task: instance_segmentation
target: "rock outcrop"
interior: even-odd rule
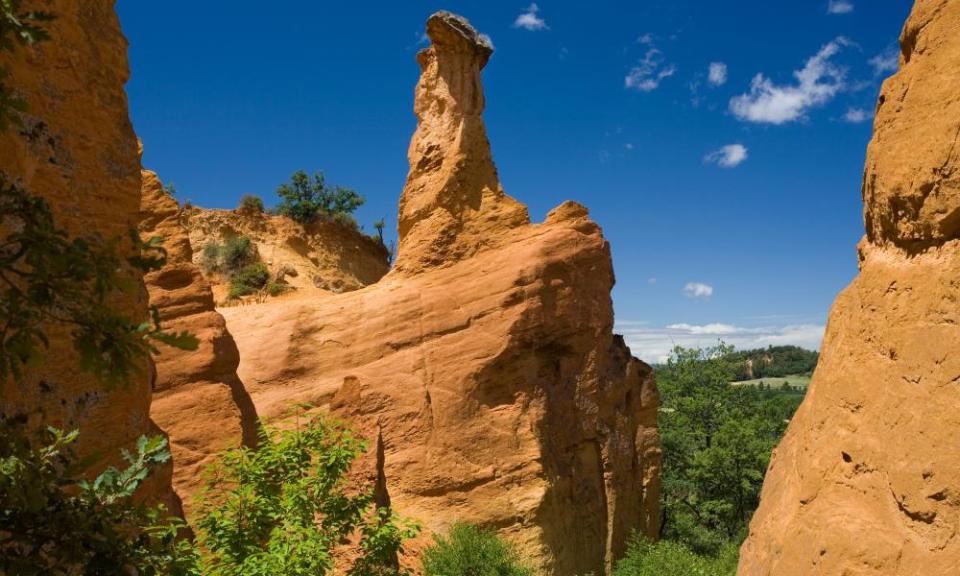
[[[6,178],[45,198],[51,205],[58,225],[72,235],[99,233],[105,237],[127,239],[120,249],[132,250],[128,232],[137,227],[140,199],[140,175],[136,141],[130,121],[124,85],[129,75],[126,46],[111,0],[40,0],[23,2],[23,10],[46,10],[55,13],[56,20],[45,25],[53,40],[31,48],[19,48],[14,52],[0,52],[0,64],[10,71],[8,82],[29,105],[23,124],[0,135],[0,169]],[[47,426],[80,430],[77,452],[102,456],[104,461],[119,461],[121,448],[131,448],[139,435],[160,433],[149,417],[151,377],[149,361],[144,359],[142,372],[125,387],[110,389],[79,369],[79,361],[66,330],[50,329],[51,343],[41,364],[31,367],[28,381],[21,386],[5,383],[0,400],[0,413],[7,419],[23,419],[30,429],[41,430]],[[147,302],[139,277],[131,278],[136,289],[117,298],[116,306],[136,322],[147,318]],[[169,468],[154,476],[146,493],[177,505],[169,488]]]
[[[496,528],[547,574],[566,575],[607,572],[633,530],[653,536],[658,528],[660,450],[656,429],[658,401],[651,368],[634,358],[620,337],[613,335],[612,289],[614,278],[609,245],[585,208],[571,202],[559,206],[540,224],[528,224],[525,207],[503,193],[491,158],[480,114],[483,100],[479,72],[492,50],[464,19],[443,12],[430,17],[427,30],[434,44],[418,56],[423,70],[416,97],[419,125],[410,150],[411,169],[401,202],[399,267],[374,286],[328,298],[291,298],[222,311],[242,353],[239,372],[262,418],[282,418],[294,403],[307,402],[333,410],[376,442],[376,472],[391,503],[403,515],[420,520],[429,532],[442,532],[458,519]]]
[[[400,273],[416,273],[435,267],[455,263],[483,249],[501,245],[503,232],[530,223],[526,207],[506,195],[501,187],[493,161],[482,117],[485,104],[480,75],[493,51],[489,39],[478,33],[461,17],[440,11],[429,19],[426,31],[433,44],[416,56],[422,73],[415,94],[415,111],[419,123],[409,148],[410,170],[400,203],[399,226],[400,242],[395,270]]]
[[[316,294],[317,290],[336,293],[352,291],[377,282],[389,271],[389,251],[381,241],[342,224],[334,222],[321,221],[304,226],[284,216],[230,210],[215,210],[192,207],[183,211],[182,221],[189,233],[194,263],[202,266],[203,249],[209,242],[222,243],[231,237],[242,235],[251,239],[261,259],[269,268],[272,276],[277,276],[283,268],[293,272],[285,277],[285,282],[294,289]],[[212,284],[217,301],[223,301],[228,291],[228,280],[213,274],[208,277]]]
[[[154,172],[144,170],[139,231],[144,241],[159,237],[167,254],[167,262],[162,269],[146,274],[145,281],[151,306],[157,306],[164,329],[173,332],[189,331],[201,341],[197,351],[163,350],[155,357],[156,379],[150,412],[153,420],[169,434],[174,466],[173,483],[177,493],[183,496],[194,494],[202,481],[202,471],[218,451],[240,442],[255,446],[257,417],[254,405],[236,372],[239,361],[239,352],[222,316],[215,310],[212,290],[192,260],[192,249],[177,201],[166,193],[160,180]],[[192,499],[183,497],[183,505],[188,517],[192,507]]]
[[[790,574],[924,576],[956,574],[960,563],[960,393],[960,306],[960,10],[960,3],[955,0],[918,0],[902,33],[900,71],[884,83],[876,114],[873,139],[868,150],[863,189],[866,235],[859,247],[861,273],[833,305],[819,363],[805,401],[772,459],[738,572],[742,576],[777,576]]]

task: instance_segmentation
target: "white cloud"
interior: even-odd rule
[[[861,108],[849,108],[844,116],[844,120],[849,123],[861,123],[871,118],[871,115],[865,110]]]
[[[696,282],[689,282],[684,286],[683,291],[684,295],[690,298],[709,298],[713,295],[714,289],[712,286],[704,283]]]
[[[714,62],[709,65],[708,79],[711,85],[716,86],[721,86],[727,82],[727,73],[728,69],[726,64],[722,62]]]
[[[830,14],[847,14],[854,11],[854,4],[849,0],[829,0],[827,11]]]
[[[718,323],[699,325],[681,323],[660,327],[653,326],[648,323],[624,321],[617,323],[616,332],[623,334],[634,356],[651,363],[666,361],[674,345],[690,348],[713,346],[722,341],[739,349],[751,349],[765,347],[772,345],[795,345],[810,349],[819,349],[825,328],[822,324],[802,324],[775,325],[756,327],[745,327],[732,324]]]
[[[874,69],[875,76],[880,76],[888,73],[897,71],[899,64],[899,52],[895,47],[891,47],[883,52],[871,58],[868,62]]]
[[[641,61],[629,71],[624,82],[626,88],[648,93],[659,87],[660,82],[664,79],[674,75],[676,68],[672,65],[663,65],[662,53],[656,47],[650,47]]]
[[[656,277],[652,277],[648,278],[648,284],[652,285],[656,284],[658,280],[657,279]]]
[[[653,35],[650,33],[646,33],[638,38],[637,41],[638,43],[646,45],[653,45]]]
[[[531,31],[537,31],[549,29],[544,19],[538,16],[539,8],[536,3],[531,3],[527,9],[527,11],[519,15],[514,22],[513,27],[520,28]]]
[[[762,74],[756,75],[752,81],[750,92],[730,99],[730,110],[738,119],[756,123],[769,123],[778,125],[802,119],[809,108],[825,104],[845,87],[845,70],[833,64],[830,59],[849,43],[847,39],[840,37],[822,47],[818,53],[807,61],[803,69],[795,71],[796,85],[776,85]]]
[[[704,162],[716,164],[721,167],[728,168],[736,167],[748,158],[748,149],[744,146],[740,144],[731,144],[722,147],[708,154],[704,158]]]

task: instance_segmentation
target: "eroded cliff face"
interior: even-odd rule
[[[130,250],[129,231],[137,227],[140,199],[140,177],[137,144],[129,118],[124,85],[128,78],[127,47],[111,0],[49,0],[23,2],[23,10],[48,10],[57,15],[55,21],[45,25],[53,39],[34,48],[20,48],[14,53],[0,52],[0,63],[10,70],[9,82],[29,104],[23,126],[0,135],[0,169],[6,177],[50,202],[58,226],[72,235],[99,233],[105,237],[125,239],[120,250]],[[140,435],[160,433],[149,418],[151,367],[145,358],[141,373],[124,388],[110,390],[79,369],[79,361],[66,330],[50,329],[51,344],[41,363],[30,368],[30,378],[20,387],[7,382],[0,396],[0,413],[7,419],[20,418],[31,430],[41,430],[47,426],[81,430],[77,446],[81,455],[98,454],[106,461],[119,461],[121,448],[130,448]],[[132,277],[134,290],[117,298],[116,306],[136,322],[147,319],[146,299],[139,276]],[[176,506],[169,488],[169,468],[154,476],[146,492]]]
[[[222,316],[215,310],[212,289],[192,260],[193,255],[187,232],[182,223],[182,214],[177,202],[164,191],[161,181],[154,172],[143,170],[142,175],[142,196],[139,231],[144,242],[156,237],[162,238],[162,246],[167,252],[167,262],[162,269],[146,274],[145,281],[151,306],[157,307],[165,330],[172,332],[188,331],[199,339],[200,345],[197,351],[184,351],[166,348],[155,358],[156,376],[150,413],[154,421],[168,432],[174,466],[173,483],[189,519],[193,501],[189,496],[195,493],[201,485],[203,468],[212,461],[216,452],[242,442],[248,445],[255,445],[257,416],[253,402],[236,372],[240,357],[239,352]]]
[[[222,310],[242,354],[239,372],[262,418],[281,419],[294,403],[314,403],[347,419],[376,444],[368,463],[370,477],[383,479],[382,498],[388,499],[401,515],[420,520],[429,533],[442,532],[458,520],[496,528],[547,574],[568,575],[607,572],[633,529],[650,536],[657,534],[660,452],[656,428],[658,400],[651,368],[633,358],[621,338],[614,335],[610,293],[614,280],[609,245],[583,206],[565,202],[541,224],[527,224],[526,208],[503,194],[490,156],[480,112],[483,100],[478,73],[492,51],[466,21],[444,12],[430,18],[427,30],[434,44],[418,57],[424,72],[417,89],[418,128],[411,146],[411,170],[401,203],[401,241],[398,268],[372,287],[327,298],[300,297]]]
[[[957,389],[960,378],[960,244],[957,219],[960,197],[960,3],[955,0],[918,0],[901,36],[901,70],[884,83],[877,110],[873,139],[868,150],[863,188],[866,235],[860,246],[860,275],[838,298],[832,310],[819,364],[805,401],[772,458],[761,500],[742,551],[739,573],[744,576],[821,575],[955,575],[960,561],[960,450],[960,396]]]
[[[203,248],[210,242],[222,243],[234,236],[246,236],[251,239],[261,259],[275,276],[283,269],[292,270],[294,274],[286,275],[284,282],[294,289],[315,295],[353,291],[379,281],[389,270],[389,251],[382,242],[361,232],[337,223],[321,221],[307,225],[300,224],[287,217],[234,210],[215,210],[192,207],[183,209],[181,221],[188,233],[193,252],[193,262],[202,268]],[[217,302],[223,302],[229,289],[229,279],[214,274],[209,276]]]

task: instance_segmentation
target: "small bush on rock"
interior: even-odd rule
[[[365,202],[364,198],[352,189],[336,186],[327,186],[323,173],[316,173],[312,179],[303,171],[298,171],[292,175],[290,184],[282,184],[276,192],[281,199],[275,210],[278,214],[287,216],[302,224],[309,224],[321,219],[337,222],[355,229],[356,223],[351,214]]]
[[[247,194],[241,198],[238,209],[241,213],[253,215],[264,213],[264,204],[262,199],[255,195]]]
[[[451,527],[448,536],[436,536],[434,545],[423,551],[423,576],[533,576],[534,572],[532,568],[524,564],[513,547],[499,538],[495,532],[467,524],[456,524]]]
[[[254,293],[266,286],[269,280],[269,272],[267,266],[261,262],[257,262],[244,267],[232,277],[229,298],[233,299]]]

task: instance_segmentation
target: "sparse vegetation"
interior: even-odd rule
[[[264,204],[262,199],[258,196],[250,194],[245,194],[241,199],[237,210],[244,214],[253,215],[264,213]]]
[[[292,175],[290,183],[281,185],[276,192],[282,201],[275,207],[278,214],[287,216],[300,223],[307,224],[320,220],[334,221],[353,229],[358,228],[352,216],[353,212],[364,203],[363,197],[351,189],[338,186],[328,186],[322,173],[318,172],[311,178],[303,171],[298,171]]]
[[[348,474],[356,458],[366,450],[365,442],[342,424],[320,417],[312,417],[306,424],[287,429],[261,428],[257,450],[244,447],[227,450],[209,472],[196,523],[200,573],[206,576],[242,576],[258,574],[280,576],[321,575],[332,573],[336,552],[343,552],[349,536],[359,534],[359,541],[349,553],[357,558],[348,571],[348,576],[403,576],[410,573],[400,567],[398,561],[405,540],[415,536],[419,528],[375,504],[373,488],[349,482]]]
[[[236,273],[231,279],[230,289],[228,298],[235,299],[247,295],[252,294],[267,286],[269,279],[269,272],[267,266],[262,262],[256,262],[245,266]]]
[[[514,548],[499,538],[495,532],[467,524],[454,524],[446,536],[439,535],[435,537],[435,544],[424,550],[422,559],[424,576],[534,576],[534,570],[522,561]]]
[[[164,193],[171,197],[176,197],[177,191],[175,184],[173,182],[169,182],[163,185],[163,189]]]

